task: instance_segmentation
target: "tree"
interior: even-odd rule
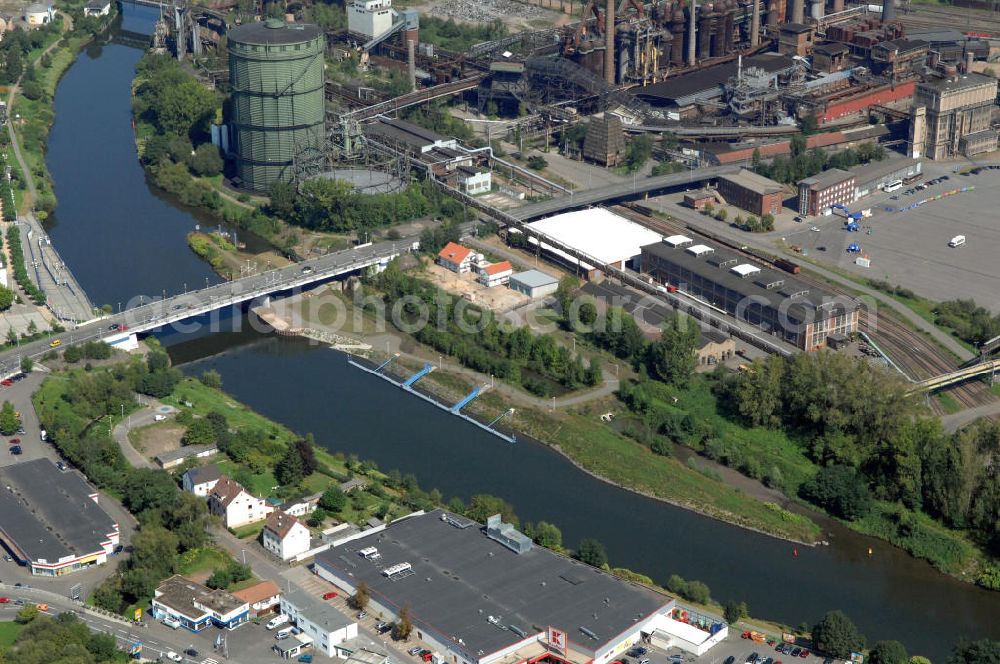
[[[812,629],[812,638],[818,651],[840,659],[847,659],[852,652],[860,650],[864,645],[865,638],[858,633],[856,628],[852,621],[840,610],[834,610],[827,613]]]
[[[38,617],[40,612],[38,606],[32,603],[29,603],[24,605],[21,609],[19,609],[16,615],[16,622],[23,624],[30,623]]]
[[[559,313],[565,322],[570,323],[569,318],[574,294],[580,286],[579,279],[571,275],[565,275],[560,280],[555,294],[555,298],[559,307]]]
[[[514,525],[518,525],[518,519],[511,505],[502,499],[498,497],[487,494],[476,494],[471,499],[469,505],[464,514],[471,519],[480,523],[485,523],[488,518],[495,514],[500,514],[503,521]]]
[[[560,550],[562,547],[562,534],[560,529],[556,526],[543,520],[533,526],[533,538],[535,542],[544,547],[555,550]]]
[[[578,546],[575,557],[582,562],[597,568],[602,568],[608,564],[607,555],[603,544],[595,538],[586,538],[581,540]]]
[[[370,598],[370,591],[368,585],[362,581],[357,585],[355,594],[351,598],[350,602],[352,607],[359,610],[364,610],[368,605]]]
[[[802,485],[800,492],[802,497],[822,507],[836,516],[850,520],[856,520],[866,515],[871,508],[872,500],[866,481],[856,468],[844,465],[834,465],[821,468],[814,477]]]
[[[219,149],[214,145],[210,143],[204,143],[197,148],[191,156],[188,162],[189,167],[196,176],[209,177],[221,174],[224,164],[223,160],[219,153]]]
[[[700,334],[696,325],[691,319],[672,313],[664,323],[660,339],[649,346],[650,367],[657,377],[678,387],[686,386],[697,365],[696,351]]]
[[[303,479],[304,475],[302,460],[297,450],[294,446],[290,446],[281,458],[276,465],[274,470],[276,479],[283,485],[291,485],[296,484]]]
[[[731,625],[736,623],[746,618],[749,614],[747,606],[745,602],[736,602],[733,600],[729,600],[724,607],[724,617],[727,623]]]
[[[29,356],[26,355],[21,358],[20,368],[23,373],[31,373],[33,370],[34,363],[33,359]]]
[[[898,641],[892,640],[884,640],[876,643],[870,652],[869,660],[871,664],[908,664],[909,660],[908,654],[904,645]]]
[[[995,664],[1000,661],[1000,641],[985,639],[970,642],[963,639],[956,645],[946,664]]]
[[[339,513],[347,506],[347,497],[339,487],[335,486],[330,486],[322,495],[319,500],[319,506],[330,512]]]
[[[301,439],[296,441],[293,446],[301,459],[303,476],[308,476],[317,470],[318,465],[313,444],[310,436],[306,439]]]
[[[202,373],[199,378],[200,382],[206,386],[215,389],[221,389],[222,385],[222,381],[220,373],[212,368],[203,372]]]
[[[215,429],[210,421],[205,418],[200,418],[192,422],[183,435],[181,441],[183,445],[205,445],[215,443],[216,441]]]
[[[232,577],[228,568],[220,568],[215,570],[205,583],[209,588],[218,589],[224,589],[231,585],[233,581]]]
[[[687,582],[683,596],[690,601],[702,604],[708,604],[710,600],[710,589],[705,583],[695,580]]]
[[[629,172],[637,171],[642,168],[652,155],[652,142],[648,135],[642,134],[632,139],[629,144],[626,150],[625,161],[626,170]]]
[[[21,422],[13,405],[10,401],[5,401],[0,409],[0,434],[7,436],[15,434],[21,426]]]
[[[0,285],[0,310],[6,310],[10,308],[14,302],[15,298],[14,291],[4,286]]]
[[[412,631],[411,610],[409,605],[404,605],[400,611],[398,621],[394,624],[392,632],[394,640],[407,640]]]
[[[538,155],[534,155],[527,159],[527,166],[533,170],[541,170],[545,169],[548,165],[547,160],[543,157]]]
[[[9,326],[7,334],[6,339],[7,344],[12,346],[17,344],[19,340],[18,334],[14,330],[12,326]]]
[[[759,172],[763,163],[761,153],[759,148],[754,148],[751,159],[751,171]]]

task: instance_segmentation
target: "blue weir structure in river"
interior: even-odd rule
[[[416,391],[413,387],[417,381],[434,370],[435,366],[430,363],[426,363],[423,368],[402,382],[398,380],[383,371],[398,355],[393,356],[376,366],[367,366],[349,355],[348,363],[368,373],[379,377],[456,416],[461,418],[490,433],[510,443],[516,443],[516,436],[506,434],[494,428],[497,423],[506,416],[513,413],[515,409],[509,409],[488,423],[483,423],[472,417],[461,412],[464,407],[470,403],[485,390],[489,389],[489,385],[474,387],[471,392],[453,405],[444,404],[426,394]]]

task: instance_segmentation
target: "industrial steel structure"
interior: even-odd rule
[[[292,180],[296,155],[322,149],[325,134],[324,59],[325,38],[318,26],[303,24],[287,24],[276,18],[240,26],[230,31],[228,37],[231,91],[231,107],[229,123],[238,176],[242,186],[253,191],[267,192],[275,182]]]

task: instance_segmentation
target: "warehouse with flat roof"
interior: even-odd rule
[[[674,599],[539,546],[495,515],[485,526],[441,509],[396,520],[383,530],[361,535],[317,556],[313,571],[350,594],[364,581],[370,592],[369,612],[397,618],[402,607],[409,607],[414,635],[435,648],[441,659],[452,664],[515,664],[549,658],[564,662],[605,664],[648,635],[656,633],[667,639],[680,630],[671,616],[676,604]],[[719,620],[701,631],[698,642],[704,650],[725,637],[726,627]]]
[[[22,565],[29,567],[33,575],[57,576],[107,562],[107,557],[119,543],[119,525],[98,506],[98,492],[74,471],[60,471],[47,457],[0,468],[0,540],[8,552]]]
[[[690,294],[738,319],[749,323],[805,351],[824,348],[831,334],[850,334],[858,330],[859,303],[806,284],[785,273],[751,263],[741,255],[681,236],[672,236],[665,241],[643,247],[642,269],[660,283],[676,286],[679,291]]]
[[[594,259],[593,264],[580,260],[557,248],[546,243],[543,236],[541,247],[557,261],[577,269],[585,276],[592,277],[602,264],[622,269],[629,267],[637,269],[642,245],[661,240],[661,236],[655,232],[616,214],[605,208],[595,207],[556,215],[528,224],[528,228],[551,239],[557,244],[563,245]],[[532,237],[528,240],[534,245],[539,241]]]

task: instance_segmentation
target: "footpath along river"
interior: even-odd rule
[[[1000,595],[954,580],[886,544],[824,522],[833,546],[799,547],[795,558],[791,544],[732,526],[622,490],[588,476],[552,450],[533,443],[508,444],[347,364],[343,354],[299,340],[242,332],[222,331],[213,333],[161,335],[175,362],[192,375],[213,367],[222,374],[225,390],[260,412],[301,433],[313,431],[319,444],[416,475],[422,487],[440,489],[446,497],[491,493],[511,501],[521,519],[557,523],[570,547],[584,537],[596,537],[606,545],[611,562],[649,575],[662,583],[672,573],[707,582],[718,600],[746,600],[753,614],[795,625],[811,623],[832,607],[846,610],[871,642],[892,637],[903,641],[911,651],[942,661],[959,637],[1000,639]],[[84,51],[60,83],[56,97],[56,121],[49,143],[48,164],[54,175],[59,205],[50,229],[52,240],[94,302],[117,304],[140,294],[173,293],[217,279],[186,247],[185,234],[204,221],[149,187],[135,156],[129,111],[131,82],[141,51],[112,43]],[[157,12],[125,4],[124,28],[149,34]]]

